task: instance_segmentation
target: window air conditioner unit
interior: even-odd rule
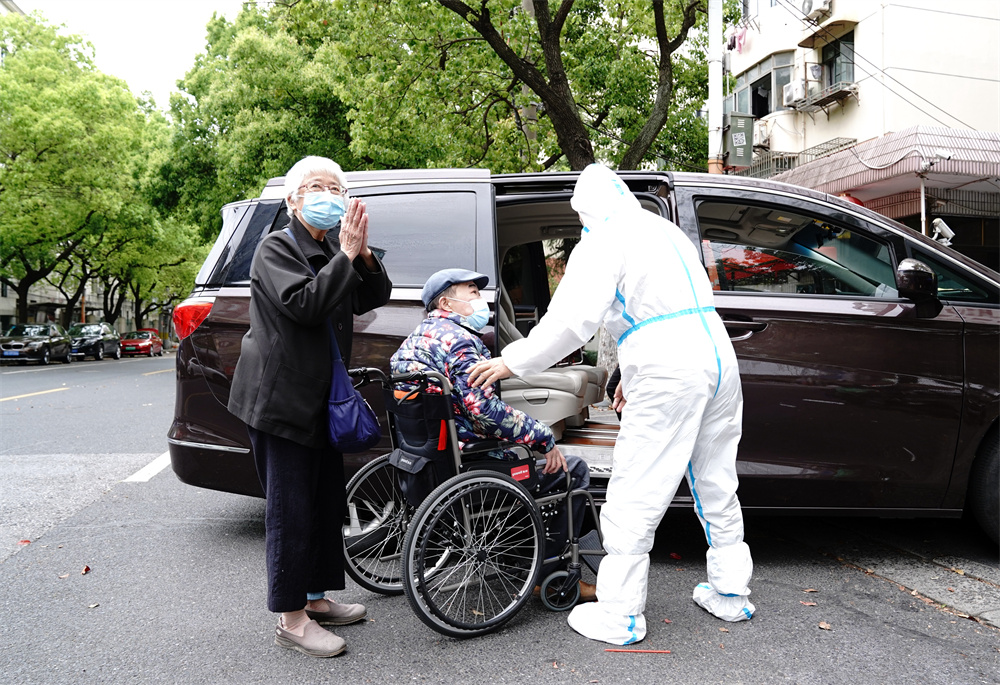
[[[832,0],[802,0],[801,10],[803,15],[810,20],[818,20],[822,15],[830,13]]]
[[[754,123],[753,136],[753,147],[767,147],[769,144],[769,138],[770,136],[767,122],[763,121],[758,121]]]
[[[806,95],[805,88],[805,79],[796,79],[791,81],[783,86],[783,106],[787,107],[791,107],[797,102],[804,100]]]

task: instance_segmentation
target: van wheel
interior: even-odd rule
[[[993,430],[981,446],[970,474],[967,502],[967,508],[990,539],[996,544],[1000,539],[1000,431]]]

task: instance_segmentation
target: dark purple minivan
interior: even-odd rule
[[[822,193],[778,183],[728,176],[636,171],[621,174],[646,209],[674,220],[701,249],[716,301],[739,357],[745,398],[744,431],[738,462],[741,501],[745,509],[889,516],[958,516],[969,509],[994,541],[999,536],[998,417],[1000,410],[1000,275],[938,243],[876,213]],[[463,267],[490,275],[484,296],[495,305],[494,351],[531,327],[545,312],[551,296],[546,261],[555,241],[580,235],[580,224],[569,204],[576,173],[493,175],[484,170],[413,170],[348,173],[351,195],[367,201],[372,243],[386,250],[384,262],[394,285],[390,304],[355,319],[353,366],[388,368],[388,359],[424,315],[419,292],[428,275],[444,267]],[[191,297],[175,309],[178,384],[175,417],[168,436],[173,469],[182,481],[204,487],[262,497],[244,425],[225,410],[231,379],[248,324],[249,268],[260,239],[287,223],[279,178],[272,180],[260,198],[223,207],[224,228],[199,274]],[[607,474],[617,426],[590,419],[587,405],[595,400],[582,371],[580,383],[509,383],[501,388],[504,399],[551,425],[565,449],[588,459],[598,497]],[[377,450],[348,458],[350,472],[389,448],[387,436]],[[367,399],[380,412],[381,398],[372,390]],[[674,505],[691,502],[682,490]]]

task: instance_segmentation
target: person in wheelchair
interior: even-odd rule
[[[391,373],[396,374],[430,370],[446,375],[453,387],[453,404],[456,428],[460,446],[473,441],[492,438],[525,445],[546,457],[536,463],[540,472],[536,495],[541,496],[565,491],[565,472],[570,472],[572,489],[584,489],[590,486],[589,467],[581,458],[562,454],[549,427],[503,402],[491,388],[474,388],[468,384],[468,368],[491,356],[479,333],[489,320],[489,307],[478,291],[489,282],[488,276],[468,270],[455,268],[437,271],[427,281],[422,291],[422,300],[428,315],[405,340],[391,359]],[[543,512],[546,523],[545,557],[550,558],[561,553],[568,537],[565,503],[561,502],[548,512]],[[583,498],[576,497],[573,504],[574,534],[579,536],[586,504]],[[580,601],[593,601],[597,598],[595,585],[580,581]],[[556,569],[557,561],[543,567],[541,579]],[[497,452],[489,454],[498,458],[515,458],[512,454]]]

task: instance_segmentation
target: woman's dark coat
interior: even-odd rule
[[[349,365],[354,314],[362,314],[388,303],[392,285],[380,261],[376,272],[370,272],[360,256],[351,263],[341,251],[333,230],[318,242],[295,217],[289,224],[295,241],[284,231],[276,231],[266,237],[256,252],[251,269],[250,330],[245,334],[228,404],[229,411],[256,429],[311,447],[327,447],[327,405],[332,369],[331,322],[345,363]]]

